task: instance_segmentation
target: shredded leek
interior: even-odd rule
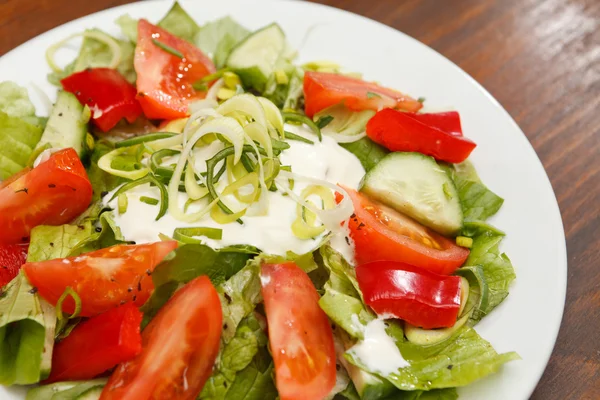
[[[329,210],[335,208],[335,199],[333,194],[329,188],[317,185],[308,185],[302,192],[300,197],[305,204],[297,203],[297,217],[292,226],[292,232],[301,239],[310,239],[320,235],[324,232],[326,228],[323,224],[317,225],[317,214],[306,207],[307,203],[316,208],[315,204],[309,200],[309,197],[316,196],[320,198],[323,206],[322,210]]]
[[[120,63],[122,58],[121,48],[117,42],[110,36],[100,31],[84,31],[84,32],[73,34],[49,47],[46,52],[46,60],[51,69],[57,73],[64,71],[54,61],[54,54],[70,40],[76,37],[81,37],[94,39],[107,45],[110,49],[112,53],[112,58],[106,67],[116,69]]]
[[[169,157],[174,156],[180,154],[180,150],[168,149],[162,149],[153,153],[149,161],[149,167],[153,174],[161,178],[168,180],[172,177],[173,173],[173,169],[171,168],[161,166],[162,161],[165,157]]]
[[[250,94],[239,94],[241,95],[236,95],[223,103],[215,110],[222,115],[227,115],[231,113],[237,113],[241,112],[249,116],[261,125],[267,127],[267,119],[265,110],[259,100],[254,96]]]
[[[191,200],[198,200],[206,196],[209,192],[205,185],[201,186],[196,180],[194,170],[191,163],[187,164],[184,181],[186,191]]]
[[[282,115],[280,111],[274,103],[267,99],[263,97],[257,97],[258,101],[260,102],[263,107],[267,120],[269,127],[273,129],[275,134],[271,136],[277,137],[284,138],[284,121]]]
[[[127,211],[128,205],[128,200],[127,195],[123,193],[118,196],[118,210],[119,214],[123,214]]]
[[[149,134],[135,137],[130,139],[126,139],[115,143],[115,148],[119,148],[128,147],[144,143],[166,138],[172,137],[178,135],[174,133],[164,132],[157,132]]]
[[[309,118],[305,115],[300,114],[295,112],[282,112],[282,116],[285,122],[291,121],[306,125],[315,133],[320,141],[322,141],[322,136],[320,128]]]
[[[64,328],[67,323],[69,319],[77,318],[81,312],[82,304],[80,296],[71,287],[67,287],[61,295],[58,300],[55,307],[57,322],[56,332],[60,332]],[[70,296],[73,299],[75,306],[73,314],[65,317],[62,309],[64,301]]]
[[[153,198],[146,196],[142,196],[138,199],[142,202],[151,205],[158,205],[159,201],[158,199]]]
[[[285,131],[285,138],[289,140],[294,140],[310,144],[314,144],[314,142],[308,139],[301,136],[288,131]]]
[[[156,177],[151,174],[147,174],[147,175],[136,180],[123,185],[115,192],[110,200],[111,201],[118,197],[120,195],[131,189],[140,185],[149,183],[155,185],[159,189],[161,196],[160,202],[161,204],[159,212],[156,218],[157,221],[165,215],[169,206],[169,199],[167,191],[165,187]],[[177,191],[179,186],[177,185]]]
[[[202,243],[199,239],[195,239],[192,237],[203,236],[215,240],[221,240],[223,231],[219,228],[199,227],[193,227],[189,228],[176,228],[173,233],[173,239],[186,244],[193,244],[195,243],[200,244]]]
[[[342,104],[338,104],[327,108],[317,113],[314,117],[316,124],[320,127],[323,134],[331,137],[339,143],[348,143],[356,141],[366,136],[365,130],[367,123],[375,113],[375,111],[369,110],[365,110],[356,112],[348,109]]]
[[[134,169],[130,171],[112,168],[113,161],[119,156],[125,154],[131,154],[132,151],[137,151],[136,147],[124,147],[115,149],[101,157],[97,163],[98,167],[109,174],[132,180],[138,179],[143,177],[148,174],[149,170],[147,167],[139,167],[139,165],[134,165]]]

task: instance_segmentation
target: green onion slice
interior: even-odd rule
[[[189,228],[176,228],[173,233],[173,239],[186,244],[201,244],[203,243],[199,240],[193,237],[203,236],[215,240],[221,240],[223,231],[219,228],[201,227],[191,227]]]
[[[157,132],[132,138],[123,140],[115,143],[115,148],[129,147],[132,146],[161,139],[172,137],[179,135],[175,133],[163,132]]]
[[[294,112],[282,112],[282,116],[285,122],[291,121],[303,124],[309,127],[317,136],[320,142],[322,140],[322,135],[320,129],[314,121],[305,115]]]

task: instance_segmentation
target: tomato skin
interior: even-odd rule
[[[21,266],[25,263],[27,256],[29,244],[12,244],[6,245],[0,244],[0,289],[7,284],[18,275]]]
[[[146,19],[141,19],[138,24],[138,39],[135,53],[134,66],[137,73],[137,81],[138,99],[146,116],[151,119],[175,119],[184,117],[188,115],[188,101],[206,97],[206,92],[198,92],[192,87],[193,83],[205,76],[215,72],[216,68],[210,59],[196,47],[190,43],[173,35],[165,30],[150,23]],[[183,59],[167,52],[153,43],[154,39],[180,52]]]
[[[174,399],[191,400],[196,399],[211,374],[218,353],[222,328],[222,310],[219,297],[214,287],[205,275],[191,281],[182,288],[164,305],[142,333],[143,350],[137,357],[118,366],[110,378],[101,395],[100,400],[125,399],[131,400],[162,399]]]
[[[454,163],[463,162],[470,154],[476,146],[474,142],[462,136],[446,132],[421,122],[420,116],[389,109],[383,109],[369,120],[366,127],[366,133],[370,139],[392,151],[417,152],[434,157],[438,160]]]
[[[424,124],[455,136],[463,136],[462,127],[459,113],[455,111],[448,111],[450,112],[428,113],[406,113],[406,115]]]
[[[359,265],[355,270],[358,282],[366,304],[370,306],[378,315],[392,315],[396,318],[404,320],[416,326],[428,329],[451,327],[456,323],[460,307],[461,283],[460,277],[439,275],[423,269],[402,263],[381,261]]]
[[[84,380],[91,379],[119,364],[136,356],[142,351],[142,342],[140,330],[143,315],[133,303],[128,303],[119,307],[111,309],[99,315],[78,324],[66,338],[56,344],[53,351],[51,374],[45,383],[69,380]]]
[[[338,74],[330,73],[307,71],[304,76],[303,86],[305,97],[305,112],[307,116],[312,117],[318,112],[326,108],[343,102],[346,107],[353,111],[372,110],[377,111],[385,107],[398,108],[411,112],[415,112],[422,108],[422,104],[416,100],[400,92],[380,86],[378,84]]]
[[[58,300],[67,287],[71,287],[79,296],[82,303],[81,316],[93,316],[130,301],[139,307],[146,302],[154,288],[150,274],[166,255],[177,247],[177,241],[163,241],[155,243],[136,245],[119,245],[83,254],[75,257],[28,263],[22,266],[30,283],[38,289],[38,293],[52,305],[56,305]],[[75,304],[70,295],[63,303],[63,311],[73,313]]]
[[[376,261],[393,261],[405,263],[425,269],[438,274],[447,275],[452,273],[464,263],[469,254],[469,250],[458,246],[451,240],[440,235],[395,211],[378,203],[373,202],[364,195],[353,190],[345,188],[354,202],[355,214],[349,221],[350,235],[355,244],[356,262],[360,264]],[[381,211],[384,215],[400,221],[404,232],[383,223],[365,209],[367,207]],[[423,244],[424,238],[439,245],[439,249]],[[414,237],[423,237],[422,242],[410,237],[411,233]]]
[[[60,81],[65,91],[75,94],[80,103],[88,105],[91,111],[91,120],[104,132],[110,130],[123,118],[132,123],[142,114],[142,110],[136,99],[137,89],[131,84],[116,70],[108,68],[89,68],[73,74]]]
[[[32,228],[38,225],[59,225],[67,223],[86,210],[92,200],[92,187],[84,168],[75,151],[70,148],[53,153],[48,160],[40,164],[35,168],[21,175],[10,183],[0,189],[0,244],[8,244],[26,241]]]
[[[331,392],[336,380],[336,362],[332,330],[328,318],[318,304],[319,296],[312,282],[306,273],[293,262],[283,264],[266,264],[262,266],[261,273],[262,291],[267,319],[270,346],[275,365],[276,384],[281,400],[306,399],[321,399]]]

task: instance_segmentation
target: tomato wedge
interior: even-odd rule
[[[358,282],[366,304],[370,306],[378,315],[390,315],[408,322],[413,325],[427,329],[452,327],[456,322],[460,308],[461,284],[461,277],[455,276],[439,275],[423,269],[402,263],[381,261],[359,265],[355,270]]]
[[[304,399],[321,399],[331,392],[336,380],[336,367],[333,334],[328,318],[318,304],[319,296],[312,282],[306,273],[294,263],[264,264],[261,270],[262,293],[267,317],[270,346],[275,365],[276,384],[281,400]]]
[[[53,353],[51,374],[45,383],[68,380],[84,380],[91,379],[122,362],[127,361],[138,355],[142,349],[142,343],[140,331],[140,325],[142,321],[142,314],[133,303],[129,303],[107,311],[78,324],[68,336],[54,346]]]
[[[73,257],[24,264],[23,268],[31,284],[38,289],[38,293],[54,306],[67,287],[71,287],[80,297],[82,305],[81,316],[93,316],[130,301],[141,307],[149,297],[154,288],[150,274],[167,254],[177,247],[177,241],[163,241],[158,243],[135,245],[118,245]],[[75,304],[70,296],[63,302],[63,310],[73,314]]]
[[[424,124],[453,135],[459,136],[463,135],[461,122],[459,113],[455,111],[447,111],[449,112],[429,113],[406,113],[406,115]]]
[[[88,105],[91,111],[91,119],[103,132],[107,132],[115,126],[120,120],[125,119],[132,124],[143,112],[136,98],[137,89],[131,84],[116,70],[108,68],[89,68],[75,73],[60,81],[63,88],[76,96],[80,103]]]
[[[305,73],[303,83],[305,99],[305,114],[311,118],[316,113],[326,108],[343,102],[346,107],[353,111],[372,110],[377,111],[383,108],[397,108],[411,112],[415,112],[422,108],[422,104],[409,96],[395,90],[383,87],[378,84],[339,74],[309,71]]]
[[[390,109],[383,109],[369,120],[366,127],[366,132],[369,138],[392,151],[417,152],[434,157],[438,160],[454,163],[463,162],[470,154],[476,146],[474,142],[462,136],[462,132],[457,134],[456,121],[450,122],[434,117],[430,114],[423,114],[424,116],[417,114],[412,114]],[[452,131],[446,131],[441,129],[452,129]]]
[[[415,221],[386,206],[371,200],[364,195],[353,190],[345,188],[351,197],[354,204],[355,212],[349,221],[350,234],[355,244],[356,261],[360,264],[376,261],[398,261],[422,268],[440,274],[450,274],[464,263],[469,254],[469,250],[458,246],[452,241],[421,225]]]
[[[53,153],[48,160],[40,164],[35,168],[22,174],[11,182],[0,189],[0,244],[8,244],[26,241],[32,228],[38,225],[59,225],[67,223],[87,209],[92,199],[92,187],[85,170],[77,154],[73,149],[69,148]]]
[[[150,23],[142,18],[138,23],[138,39],[135,53],[134,66],[137,73],[137,83],[138,99],[146,116],[151,119],[174,119],[188,116],[188,101],[196,99],[204,98],[207,93],[197,91],[193,88],[192,84],[205,76],[215,72],[216,68],[210,59],[196,47],[190,43],[173,35],[165,30]]]
[[[143,350],[137,357],[118,366],[110,378],[101,395],[100,400],[125,399],[132,400],[165,399],[195,400],[211,374],[219,349],[222,326],[222,310],[219,296],[210,281],[205,275],[191,281],[181,289],[164,305],[142,333]]]
[[[21,267],[25,262],[27,257],[29,244],[14,244],[4,245],[0,244],[0,289],[17,276]]]

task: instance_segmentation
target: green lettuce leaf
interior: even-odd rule
[[[187,12],[182,8],[178,2],[175,2],[168,12],[158,24],[158,26],[181,38],[190,42],[194,42],[193,41],[200,28]]]
[[[273,364],[267,350],[264,346],[257,353],[253,361],[245,368],[238,373],[234,381],[227,392],[224,400],[273,400],[279,397],[273,379]]]
[[[106,385],[107,378],[98,378],[93,380],[81,381],[64,381],[40,386],[30,389],[27,393],[26,400],[35,400],[44,399],[48,400],[55,399],[75,399],[86,398],[85,395]]]
[[[6,287],[0,290],[0,384],[4,385],[23,384],[32,384],[46,378],[50,372],[56,320],[54,308],[37,295],[35,290],[28,282],[24,274],[20,273],[17,277],[10,282]]]
[[[137,44],[137,39],[138,33],[137,29],[138,25],[138,20],[131,17],[128,13],[119,17],[115,22],[121,29],[121,31],[125,37],[129,39],[133,44]]]
[[[473,243],[470,254],[463,267],[456,272],[467,278],[470,284],[470,293],[467,308],[474,308],[469,323],[471,327],[488,314],[508,296],[510,284],[516,277],[511,261],[505,254],[499,252],[499,245],[503,238],[503,234],[498,234],[495,230],[491,229],[482,232],[473,238]]]
[[[53,72],[48,75],[49,82],[57,86],[61,86],[60,80],[72,74],[72,73],[81,71],[87,68],[103,67],[107,67],[112,59],[113,54],[108,45],[95,39],[85,37],[83,41],[77,58],[60,72]],[[128,41],[123,41],[112,37],[119,44],[121,51],[121,59],[117,69],[129,82],[134,83],[136,79],[136,75],[133,63],[135,49],[135,45]],[[102,32],[97,29],[91,29],[89,31]]]
[[[365,137],[357,141],[350,143],[341,143],[340,145],[357,157],[367,172],[371,169],[384,157],[390,152],[382,146],[374,142],[367,137]]]
[[[396,337],[397,344],[404,358],[411,364],[385,377],[400,390],[426,390],[458,387],[467,385],[492,373],[496,373],[504,363],[521,358],[514,352],[498,354],[489,343],[480,337],[474,329],[465,326],[452,337],[436,345],[420,346],[403,340],[403,338]],[[353,364],[360,368],[372,373],[353,353],[351,349],[346,352],[346,358]]]
[[[35,108],[28,95],[27,89],[21,87],[15,83],[10,81],[0,82],[0,111],[13,117],[22,118],[35,116]]]
[[[213,58],[217,68],[222,68],[225,64],[227,58],[233,47],[248,35],[250,31],[243,27],[230,17],[226,16],[217,20],[206,23],[197,33],[194,39],[197,46],[205,53]]]
[[[455,183],[461,202],[465,221],[475,221],[479,220],[484,221],[498,212],[502,205],[504,200],[490,190],[482,183],[473,166],[468,160],[459,164],[443,165],[446,170]]]
[[[33,125],[22,118],[11,116],[4,112],[0,112],[0,180],[6,179],[26,167],[33,151],[42,136],[43,128],[38,125]]]
[[[234,249],[217,251],[203,244],[187,244],[181,246],[166,257],[153,271],[152,278],[156,289],[143,308],[144,314],[144,325],[148,323],[151,319],[173,294],[177,288],[201,275],[207,275],[216,286],[226,283],[227,279],[237,276],[238,271],[242,269],[251,256],[243,252],[239,252]],[[237,325],[233,326],[233,334]]]
[[[93,189],[93,194],[92,201],[96,202],[102,198],[102,195],[111,191],[121,184],[125,182],[125,179],[108,173],[101,169],[98,165],[98,160],[104,155],[114,149],[114,143],[106,140],[101,140],[96,142],[90,157],[90,163],[87,169],[87,174]]]

